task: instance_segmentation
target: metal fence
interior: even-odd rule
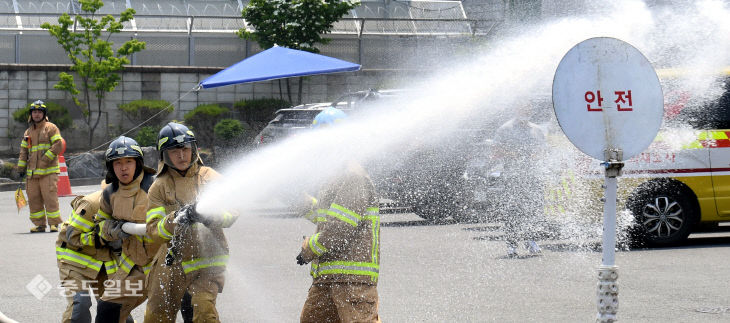
[[[319,46],[322,54],[358,63],[365,69],[403,69],[420,68],[427,64],[437,63],[438,59],[449,59],[441,53],[469,51],[475,40],[486,38],[499,21],[485,21],[462,19],[413,19],[347,18],[337,22],[334,32],[327,36],[332,42]],[[131,65],[225,67],[261,51],[256,43],[244,40],[235,35],[233,31],[243,27],[241,17],[219,17],[165,16],[166,23],[160,23],[162,16],[137,16],[135,26],[113,36],[110,40],[119,45],[132,38],[146,42],[146,49],[132,56]],[[0,25],[0,59],[0,63],[39,64],[68,64],[69,60],[54,38],[46,31],[37,27],[20,30]],[[51,15],[28,14],[27,19],[37,26],[43,21],[51,20]],[[153,19],[157,20],[153,29],[144,23]],[[0,14],[0,22],[5,21],[6,14]]]

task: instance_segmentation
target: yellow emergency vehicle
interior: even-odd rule
[[[725,68],[719,76],[713,76],[715,84],[711,87],[723,92],[705,96],[693,95],[686,91],[678,90],[684,83],[679,80],[687,74],[677,70],[658,70],[665,96],[665,115],[664,124],[656,139],[645,151],[625,162],[622,174],[619,178],[619,203],[633,214],[635,224],[629,230],[634,242],[640,242],[650,246],[662,246],[673,245],[685,240],[690,233],[716,227],[722,222],[730,222],[730,68]],[[550,211],[561,211],[577,204],[560,203],[560,199],[581,189],[573,186],[574,180],[569,176],[548,197]],[[598,179],[604,175],[592,160],[592,167],[586,167],[588,175],[594,179],[589,190],[594,193],[602,192]]]

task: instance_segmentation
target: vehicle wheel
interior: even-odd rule
[[[642,242],[649,246],[665,246],[672,245],[685,240],[692,230],[698,218],[698,209],[692,198],[694,194],[689,193],[679,184],[667,181],[656,181],[643,184],[638,187],[636,193],[629,203],[629,208],[634,214],[636,225],[632,233],[635,242]]]

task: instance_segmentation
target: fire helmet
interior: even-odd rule
[[[342,110],[332,107],[327,107],[315,116],[311,126],[313,128],[317,128],[325,126],[331,126],[336,124],[348,117]]]
[[[119,182],[113,168],[113,161],[122,158],[134,158],[136,161],[136,167],[134,177],[135,179],[143,170],[144,163],[143,158],[143,152],[140,146],[134,139],[125,136],[121,136],[111,142],[105,154],[106,168],[107,169],[106,182],[109,184]]]
[[[42,100],[38,100],[30,104],[29,117],[29,121],[32,120],[32,111],[37,110],[39,110],[43,112],[44,119],[47,115],[47,108],[45,104]]]
[[[165,166],[174,167],[174,165],[166,152],[170,149],[188,147],[192,149],[191,163],[183,171],[190,167],[195,161],[202,163],[197,151],[196,140],[194,133],[189,128],[182,124],[170,122],[161,129],[158,136],[157,145],[157,149],[160,155],[160,160],[165,164],[160,171],[160,175],[165,170]]]

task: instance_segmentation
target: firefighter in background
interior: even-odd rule
[[[314,202],[313,212],[310,218],[317,226],[314,234],[305,239],[296,262],[301,265],[311,262],[311,273],[313,280],[300,317],[300,322],[379,322],[377,285],[379,272],[380,221],[377,196],[372,182],[368,174],[358,162],[349,159],[342,167],[341,171],[323,186]],[[333,125],[346,117],[344,112],[335,108],[327,108],[318,114],[313,121],[313,129]]]
[[[535,239],[539,213],[543,211],[543,203],[544,197],[543,184],[538,161],[546,146],[546,137],[545,130],[530,120],[535,107],[541,103],[535,101],[519,104],[516,110],[516,116],[506,122],[497,129],[494,140],[497,157],[503,162],[504,169],[501,175],[506,191],[502,197],[501,203],[505,209],[504,224],[505,238],[507,245],[507,257],[513,257],[517,256],[518,241],[524,241],[526,249],[532,254],[538,254],[542,252]]]
[[[146,228],[145,221],[148,200],[147,192],[154,179],[154,170],[143,165],[143,153],[137,142],[125,136],[120,136],[111,143],[105,154],[107,172],[106,179],[107,186],[103,190],[98,214],[102,220],[98,224],[101,240],[112,248],[115,253],[119,253],[118,264],[119,268],[109,279],[104,292],[97,306],[96,322],[124,322],[134,308],[143,303],[146,299],[145,280],[151,260],[161,245],[145,235]]]
[[[68,220],[61,225],[56,245],[56,253],[60,279],[68,300],[68,305],[62,317],[62,323],[75,322],[91,322],[90,308],[92,303],[89,293],[90,289],[97,298],[104,292],[104,281],[117,270],[116,264],[110,249],[100,241],[95,216],[98,212],[102,191],[100,190],[85,196],[78,196],[71,201],[72,213]]]
[[[63,148],[62,138],[56,125],[50,122],[47,117],[47,108],[43,101],[37,100],[30,105],[29,128],[25,131],[21,144],[20,154],[17,166],[20,173],[26,175],[26,190],[28,198],[30,213],[30,219],[34,226],[30,229],[30,233],[45,232],[46,222],[51,232],[58,232],[58,225],[62,223],[59,208],[57,190],[58,174],[60,173],[57,156]]]
[[[231,226],[238,216],[227,212],[217,216],[204,217],[197,213],[194,204],[202,188],[220,175],[212,169],[204,166],[198,152],[194,133],[185,126],[177,123],[169,123],[160,130],[157,148],[160,154],[160,161],[158,175],[149,192],[149,205],[147,215],[147,235],[164,243],[153,260],[153,266],[148,279],[148,298],[144,322],[173,322],[186,289],[191,295],[194,322],[219,322],[220,318],[215,306],[218,293],[222,292],[224,285],[224,274],[229,253],[229,248],[222,228]]]

